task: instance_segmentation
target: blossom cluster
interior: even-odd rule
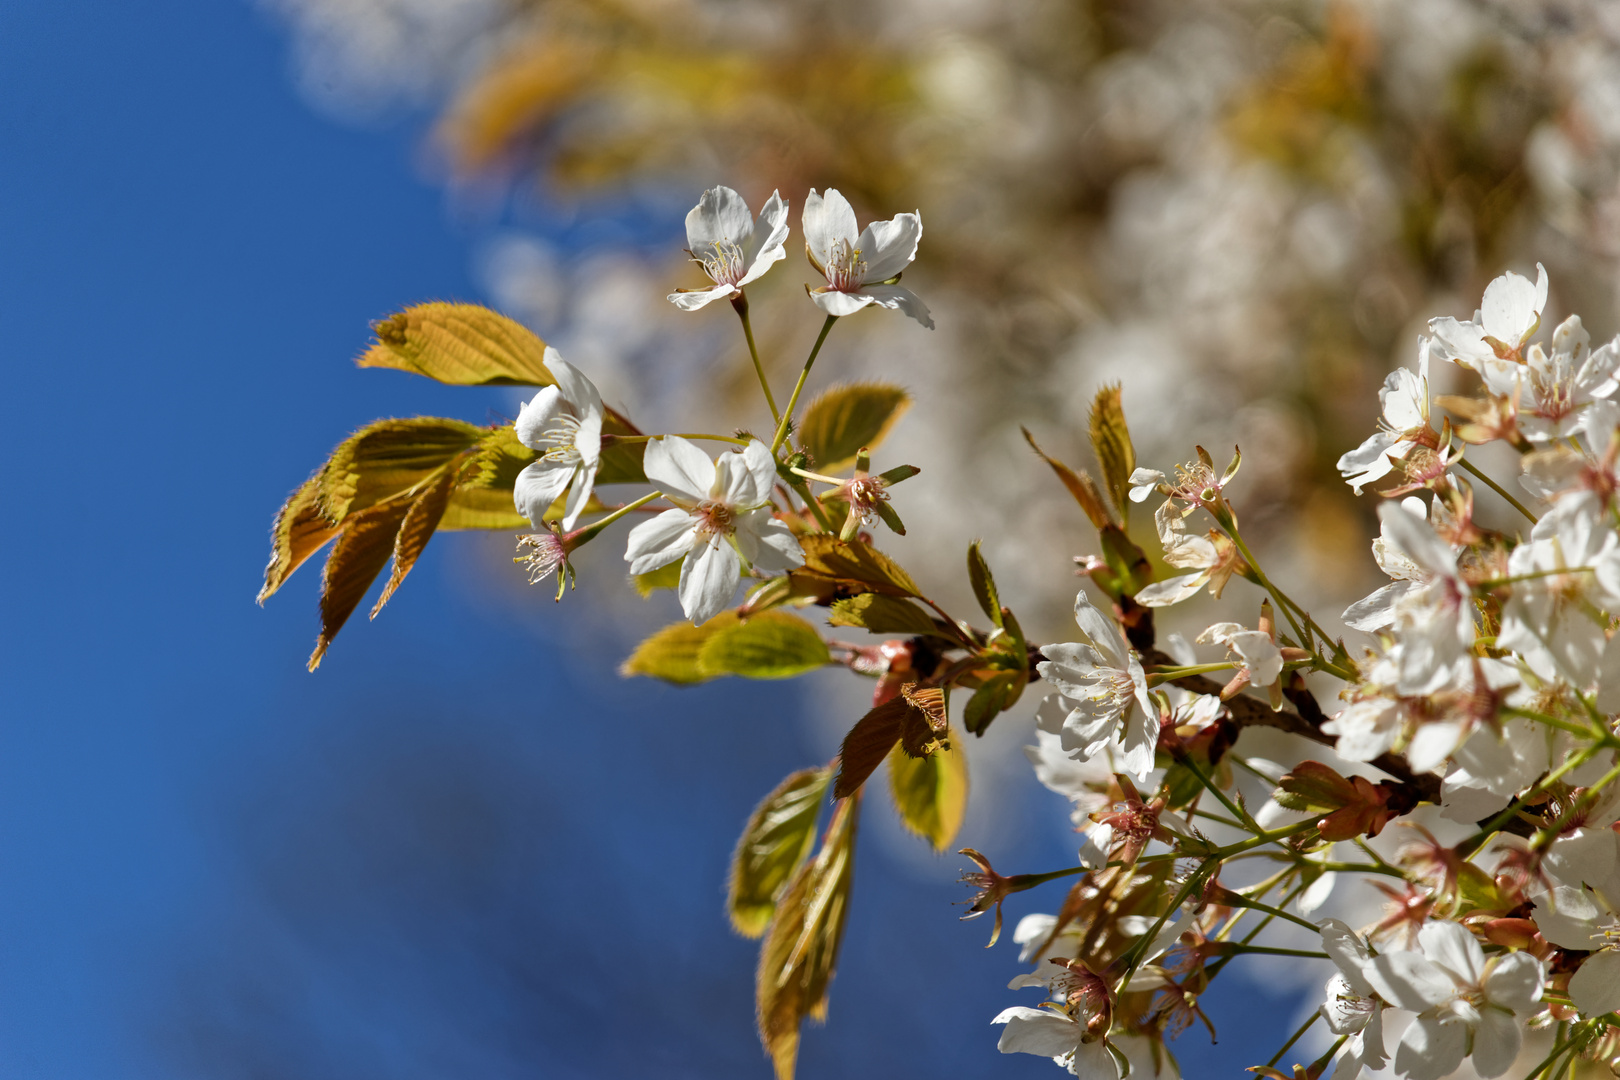
[[[1484,1079],[1509,1074],[1529,1037],[1542,1063],[1518,1075],[1553,1076],[1581,1059],[1615,1067],[1620,990],[1620,745],[1620,646],[1610,647],[1620,613],[1620,376],[1620,339],[1595,347],[1575,314],[1541,337],[1549,281],[1539,266],[1536,281],[1508,272],[1491,283],[1473,320],[1433,319],[1413,368],[1394,371],[1381,389],[1379,429],[1338,464],[1355,491],[1386,480],[1372,556],[1391,581],[1341,614],[1359,645],[1332,636],[1265,574],[1245,543],[1228,494],[1239,460],[1218,476],[1208,453],[1173,473],[1135,468],[1130,500],[1164,499],[1154,516],[1166,566],[1193,572],[1114,595],[1112,618],[1081,593],[1074,608],[1081,641],[1044,647],[1038,674],[1055,689],[1037,712],[1038,744],[1028,750],[1039,780],[1073,800],[1083,864],[1059,916],[1027,915],[1013,936],[1037,967],[1011,984],[1048,989],[1048,1009],[1006,1008],[1000,1049],[1049,1056],[1078,1076],[1176,1075],[1165,1040],[1204,1016],[1197,999],[1230,958],[1253,951],[1332,961],[1320,1017],[1337,1041],[1293,1075],[1315,1077],[1336,1060],[1336,1078],[1389,1068],[1410,1080],[1440,1080],[1465,1066]],[[1203,664],[1183,638],[1155,651],[1147,615],[1208,590],[1216,598],[1234,575],[1255,583],[1268,597],[1257,623],[1215,622],[1196,641],[1226,648],[1225,660]],[[1245,726],[1279,727],[1331,747],[1340,769],[1308,759],[1290,769],[1227,751]],[[1347,871],[1359,871],[1390,901],[1383,916],[1359,932],[1335,917],[1312,923]],[[1317,931],[1320,951],[1256,946],[1258,929],[1280,921]],[[1283,871],[1241,885],[1221,879],[1259,845],[1276,845]],[[1521,474],[1501,484],[1467,458],[1493,442],[1516,450]],[[1259,814],[1250,816],[1231,763],[1277,787]],[[1423,838],[1394,849],[1370,843],[1392,822]],[[1432,395],[1447,362],[1473,395]],[[1334,680],[1341,705],[1325,711],[1316,698]],[[1185,525],[1200,510],[1214,526],[1201,537]],[[1358,863],[1334,851],[1348,840],[1361,849]],[[1462,839],[1443,844],[1429,828],[1458,830]],[[1267,918],[1246,935],[1237,931],[1257,910]],[[1390,1016],[1405,1024],[1397,1038],[1385,1036]],[[1497,510],[1519,520],[1493,528]]]

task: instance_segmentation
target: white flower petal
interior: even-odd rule
[[[1541,1000],[1545,971],[1540,960],[1527,952],[1515,952],[1510,954],[1493,958],[1484,977],[1483,989],[1487,1002],[1526,1016],[1536,1011],[1536,1004]]]
[[[567,486],[576,471],[573,463],[542,459],[529,464],[519,474],[514,483],[514,504],[517,511],[530,519],[536,529],[543,528],[543,517]]]
[[[667,299],[683,311],[696,311],[706,306],[713,301],[728,297],[740,291],[734,286],[717,284],[706,288],[685,290],[678,290],[668,295]]]
[[[1406,1028],[1396,1052],[1394,1064],[1397,1073],[1411,1080],[1439,1080],[1452,1074],[1461,1064],[1465,1054],[1466,1028],[1462,1023],[1442,1023],[1436,1018],[1419,1016]]]
[[[673,435],[667,435],[647,443],[643,463],[644,472],[650,482],[656,484],[668,494],[695,502],[710,498],[715,485],[716,475],[715,466],[703,452],[686,439]]]
[[[636,526],[627,537],[626,561],[630,562],[630,573],[639,575],[650,572],[677,560],[690,550],[696,534],[696,522],[690,514],[680,509],[670,509]]]
[[[1456,557],[1450,548],[1426,523],[1418,521],[1397,504],[1386,502],[1379,506],[1379,515],[1383,528],[1397,547],[1418,566],[1433,574],[1456,578]]]
[[[737,285],[745,285],[759,278],[776,262],[787,257],[784,247],[789,231],[787,220],[788,206],[777,191],[773,191],[760,213],[754,228],[754,248],[745,251],[747,270]]]
[[[844,292],[823,287],[811,290],[809,294],[813,302],[827,314],[837,317],[847,317],[876,302],[876,298],[864,291],[852,293]]]
[[[678,595],[686,617],[696,625],[700,625],[729,607],[741,577],[741,562],[737,553],[725,539],[711,536],[695,544],[683,563],[678,588]]]
[[[532,449],[550,449],[549,444],[540,441],[547,428],[563,411],[565,403],[560,387],[554,385],[541,388],[530,401],[523,405],[514,423],[515,433],[522,444]]]
[[[1365,969],[1371,958],[1370,952],[1362,938],[1342,921],[1332,918],[1321,921],[1320,926],[1323,947],[1355,993],[1363,997],[1371,997],[1375,990],[1365,976]]]
[[[1076,623],[1091,644],[1109,661],[1111,667],[1122,669],[1125,665],[1127,647],[1121,630],[1114,621],[1096,608],[1091,602],[1085,591],[1081,590],[1077,595],[1074,606]]]
[[[842,240],[855,244],[858,234],[854,211],[846,199],[835,189],[828,189],[825,196],[818,195],[812,188],[806,199],[802,215],[802,227],[808,256],[819,272],[830,263],[830,250],[835,242]]]
[[[775,520],[768,508],[759,508],[739,516],[736,521],[736,539],[745,556],[756,569],[767,572],[786,571],[804,564],[805,558],[798,540],[784,523]]]
[[[1487,1008],[1481,1011],[1480,1018],[1473,1030],[1473,1045],[1470,1061],[1481,1080],[1490,1080],[1507,1072],[1517,1057],[1521,1043],[1519,1023],[1510,1015],[1495,1009]]]
[[[990,1023],[1007,1025],[998,1042],[998,1049],[1003,1053],[1028,1053],[1046,1057],[1058,1057],[1074,1052],[1079,1045],[1080,1027],[1076,1022],[1061,1014],[1048,1010],[1019,1006],[1014,1006],[1004,1010],[993,1019]]]
[[[1419,943],[1425,957],[1446,969],[1464,985],[1479,986],[1484,975],[1485,959],[1483,951],[1473,934],[1460,924],[1448,921],[1430,921],[1419,930]]]
[[[588,503],[593,490],[596,470],[574,466],[572,484],[565,506],[565,513],[559,524],[561,529],[565,532],[572,529]]]
[[[725,186],[717,186],[703,192],[698,203],[688,214],[685,221],[689,250],[698,258],[711,253],[717,243],[727,243],[746,249],[751,246],[754,229],[753,219],[743,197],[737,191]]]
[[[1535,284],[1514,272],[1507,272],[1493,280],[1486,288],[1481,306],[1480,321],[1483,332],[1510,347],[1518,347],[1535,327],[1546,301],[1548,285],[1544,268],[1538,263],[1538,278]]]
[[[1175,604],[1195,596],[1211,577],[1208,571],[1200,571],[1195,573],[1183,575],[1150,584],[1136,594],[1136,601],[1146,607],[1163,607]]]
[[[864,276],[867,282],[878,283],[894,277],[914,260],[922,232],[920,213],[902,213],[887,221],[874,221],[868,224],[857,242],[861,258],[867,265]]]
[[[929,309],[911,290],[899,285],[871,284],[862,287],[858,295],[870,298],[872,302],[889,309],[900,311],[930,330],[935,328]]]
[[[1400,1008],[1419,1013],[1451,999],[1456,993],[1455,983],[1441,968],[1421,955],[1404,950],[1379,954],[1363,972],[1368,981],[1386,1001]]]
[[[1569,991],[1572,1001],[1582,1014],[1588,1017],[1595,1017],[1620,1010],[1620,952],[1606,949],[1587,957],[1569,981]]]
[[[554,347],[547,346],[544,352],[544,363],[555,379],[564,399],[571,405],[575,415],[584,418],[587,414],[594,413],[599,417],[602,411],[602,400],[595,385],[575,367],[563,359]]]

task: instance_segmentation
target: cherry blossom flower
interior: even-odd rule
[[[1358,630],[1373,632],[1393,625],[1396,620],[1396,606],[1401,600],[1422,587],[1432,576],[1409,557],[1392,539],[1388,526],[1381,522],[1380,535],[1372,544],[1374,557],[1379,566],[1393,581],[1346,609],[1341,617],[1346,625]],[[1406,497],[1398,505],[1419,520],[1427,521],[1427,510],[1422,500],[1415,497]]]
[[[1335,1079],[1353,1080],[1361,1075],[1361,1069],[1380,1070],[1388,1060],[1384,1042],[1382,1015],[1384,1005],[1366,976],[1366,969],[1372,961],[1371,952],[1365,941],[1342,922],[1328,918],[1320,924],[1323,947],[1339,970],[1325,985],[1326,998],[1319,1011],[1335,1035],[1348,1036],[1335,1073]]]
[[[774,190],[755,223],[742,196],[729,187],[719,186],[706,190],[686,218],[688,249],[692,261],[698,263],[714,284],[702,289],[678,289],[667,298],[684,311],[695,311],[715,300],[740,295],[744,287],[764,274],[772,264],[786,257],[784,246],[789,231],[787,223],[788,206]]]
[[[1620,538],[1605,520],[1598,499],[1589,493],[1561,499],[1532,529],[1530,540],[1516,547],[1509,556],[1508,571],[1511,576],[1540,575],[1513,584],[1511,597],[1504,606],[1498,644],[1520,653],[1541,675],[1562,677],[1581,690],[1595,683],[1607,643],[1602,612],[1620,608]]]
[[[1155,520],[1164,549],[1165,563],[1175,567],[1194,570],[1194,572],[1150,584],[1136,593],[1137,602],[1148,607],[1161,607],[1175,604],[1194,596],[1206,585],[1217,600],[1233,575],[1245,572],[1247,567],[1232,541],[1218,530],[1210,530],[1207,536],[1190,535],[1185,531],[1183,515],[1176,510],[1173,502],[1167,500],[1155,514]]]
[[[913,292],[894,283],[915,257],[922,230],[919,214],[905,212],[889,220],[871,222],[858,235],[854,210],[837,189],[828,189],[824,198],[812,189],[804,204],[803,223],[808,260],[826,279],[826,285],[809,290],[812,300],[829,316],[844,317],[872,304],[901,311],[930,329],[935,328],[927,307]]]
[[[1600,1016],[1620,1009],[1620,932],[1620,918],[1602,898],[1585,890],[1561,886],[1535,900],[1534,922],[1545,939],[1563,949],[1591,952],[1571,978],[1568,988],[1572,1003],[1587,1017]]]
[[[1588,349],[1590,338],[1578,316],[1571,315],[1554,330],[1550,355],[1537,342],[1529,345],[1523,365],[1493,366],[1485,379],[1488,390],[1517,402],[1517,429],[1532,442],[1544,444],[1583,431],[1594,449],[1605,444],[1620,417],[1620,406],[1609,400],[1617,389],[1616,368],[1620,366],[1620,346],[1614,341],[1595,350]]]
[[[1157,713],[1148,696],[1144,671],[1119,626],[1093,606],[1082,590],[1075,599],[1075,619],[1084,636],[1083,642],[1046,645],[1041,652],[1046,659],[1037,666],[1040,676],[1059,690],[1069,710],[1058,731],[1063,749],[1079,760],[1085,761],[1106,747],[1114,752],[1121,768],[1143,780],[1152,769],[1158,733]],[[1057,713],[1048,709],[1046,725]]]
[[[1538,262],[1538,275],[1535,283],[1513,272],[1507,272],[1493,280],[1486,288],[1480,309],[1470,323],[1448,317],[1431,320],[1429,326],[1443,358],[1454,360],[1484,375],[1490,370],[1507,371],[1509,365],[1519,360],[1522,346],[1536,332],[1547,299],[1548,285],[1545,268]]]
[[[590,499],[600,461],[603,404],[595,385],[572,365],[563,360],[554,348],[546,347],[543,361],[557,383],[543,388],[522,407],[514,424],[520,443],[541,453],[539,459],[524,468],[515,480],[514,505],[537,529],[544,528],[544,516],[566,488],[570,491],[560,528],[570,530]]]
[[[1479,1076],[1487,1080],[1507,1072],[1517,1055],[1522,1041],[1518,1017],[1532,1014],[1541,998],[1545,973],[1540,960],[1526,952],[1499,954],[1488,959],[1474,936],[1459,923],[1438,921],[1425,924],[1417,935],[1422,953],[1399,951],[1382,953],[1362,969],[1367,982],[1389,1004],[1418,1014],[1402,1036],[1395,1058],[1395,1072],[1412,1080],[1439,1080],[1455,1071],[1467,1056]]]
[[[1429,694],[1444,687],[1457,661],[1467,655],[1475,637],[1471,588],[1458,571],[1456,554],[1431,528],[1397,505],[1385,502],[1378,511],[1391,551],[1405,558],[1429,578],[1422,588],[1405,593],[1394,607],[1400,639],[1399,672],[1396,691],[1404,695]]]
[[[739,453],[726,453],[715,463],[689,441],[670,434],[648,443],[644,459],[645,474],[675,506],[630,531],[626,556],[632,574],[643,574],[684,558],[677,592],[686,617],[699,625],[718,614],[730,603],[745,564],[764,571],[784,571],[803,564],[803,553],[788,527],[775,519],[767,502],[776,473],[769,449],[754,439]]]
[[[1230,655],[1240,664],[1238,672],[1222,691],[1222,698],[1228,698],[1249,684],[1261,687],[1276,687],[1274,706],[1280,705],[1280,678],[1284,659],[1271,633],[1266,629],[1250,630],[1236,622],[1220,622],[1207,627],[1196,639],[1199,644],[1219,643],[1226,646]],[[1269,617],[1269,603],[1263,609]]]
[[[1433,449],[1438,446],[1438,438],[1430,423],[1429,367],[1431,342],[1426,339],[1421,342],[1417,372],[1402,367],[1391,372],[1379,392],[1381,411],[1379,429],[1355,450],[1347,452],[1338,459],[1337,467],[1356,494],[1360,494],[1364,486],[1382,479],[1395,468],[1394,462],[1403,458],[1416,447],[1423,446]]]

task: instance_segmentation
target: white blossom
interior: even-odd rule
[[[1512,272],[1507,272],[1493,280],[1486,288],[1480,309],[1470,323],[1448,317],[1431,320],[1429,326],[1443,358],[1457,361],[1483,375],[1510,371],[1523,345],[1536,332],[1547,299],[1548,285],[1545,268],[1538,262],[1536,283]]]
[[[1559,948],[1591,952],[1571,978],[1568,988],[1572,1003],[1588,1018],[1620,1010],[1620,918],[1602,898],[1585,890],[1561,886],[1535,900],[1534,920],[1543,937]]]
[[[1356,449],[1341,456],[1337,463],[1338,469],[1357,494],[1367,485],[1383,478],[1395,468],[1394,460],[1400,460],[1423,440],[1432,447],[1436,438],[1430,424],[1429,368],[1431,343],[1425,338],[1421,343],[1417,372],[1401,367],[1389,374],[1379,392],[1381,411],[1379,429]]]
[[[1466,656],[1474,641],[1472,590],[1458,570],[1457,557],[1450,547],[1427,525],[1397,505],[1385,502],[1378,510],[1391,551],[1405,557],[1428,578],[1422,588],[1406,592],[1393,607],[1401,646],[1396,691],[1404,695],[1429,694],[1444,687],[1457,662]]]
[[[1562,499],[1533,526],[1529,541],[1516,547],[1508,557],[1509,576],[1540,575],[1512,584],[1512,596],[1504,608],[1498,645],[1519,652],[1541,675],[1563,677],[1578,689],[1588,689],[1596,681],[1607,642],[1602,612],[1620,608],[1620,542],[1595,496],[1587,494]]]
[[[1383,1004],[1365,973],[1373,958],[1365,941],[1342,922],[1329,918],[1320,924],[1323,947],[1339,970],[1325,985],[1325,999],[1320,1011],[1334,1035],[1348,1036],[1334,1076],[1336,1080],[1355,1080],[1363,1069],[1378,1070],[1388,1061],[1384,1040],[1382,1018]]]
[[[1075,618],[1084,638],[1083,642],[1046,645],[1041,652],[1046,659],[1037,666],[1040,676],[1060,691],[1068,711],[1057,728],[1063,750],[1083,762],[1107,747],[1113,751],[1122,770],[1144,779],[1152,769],[1159,728],[1157,713],[1148,696],[1144,671],[1117,624],[1094,607],[1083,590],[1075,600]],[[1046,709],[1042,729],[1049,731],[1060,709]]]
[[[599,392],[589,379],[560,357],[554,348],[546,347],[543,361],[557,382],[542,389],[522,407],[515,422],[515,433],[522,444],[541,453],[539,458],[521,471],[514,484],[514,506],[539,529],[545,528],[543,517],[566,488],[570,491],[560,528],[570,530],[589,501],[600,461],[601,436],[604,410]]]
[[[1392,538],[1388,526],[1381,521],[1379,537],[1372,544],[1375,561],[1393,581],[1346,609],[1340,617],[1346,625],[1358,630],[1373,632],[1394,625],[1397,617],[1396,608],[1400,601],[1421,588],[1433,576],[1410,558]],[[1398,505],[1420,521],[1427,521],[1427,510],[1421,499],[1407,496]]]
[[[648,442],[644,460],[645,474],[675,506],[631,530],[626,556],[632,574],[644,574],[684,558],[677,592],[686,617],[699,624],[718,614],[730,603],[745,564],[766,572],[787,570],[803,564],[803,553],[788,527],[774,518],[767,501],[776,475],[770,450],[754,439],[739,453],[725,452],[716,463],[686,439],[670,435]]]
[[[922,230],[919,214],[905,212],[889,220],[871,222],[858,235],[854,210],[837,189],[829,189],[823,198],[813,188],[806,200],[802,221],[808,258],[817,271],[825,275],[826,285],[809,290],[812,300],[830,316],[848,316],[871,304],[901,311],[930,329],[935,326],[924,303],[910,290],[893,283],[915,257]]]
[[[765,273],[773,263],[786,257],[784,246],[789,231],[787,223],[788,206],[774,190],[755,223],[742,196],[729,187],[719,186],[706,190],[685,219],[689,253],[714,283],[710,287],[692,290],[678,289],[667,298],[683,310],[695,311],[713,301],[742,293],[742,289]]]
[[[1532,1014],[1541,998],[1545,974],[1540,960],[1526,952],[1512,952],[1487,958],[1475,937],[1459,923],[1437,921],[1424,924],[1417,936],[1422,952],[1394,951],[1382,953],[1362,969],[1368,983],[1389,1004],[1418,1014],[1403,1034],[1395,1058],[1395,1072],[1412,1080],[1439,1080],[1455,1071],[1467,1056],[1479,1076],[1487,1080],[1505,1073],[1517,1056],[1522,1041],[1518,1017]]]

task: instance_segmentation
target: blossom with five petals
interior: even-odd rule
[[[1412,1080],[1437,1080],[1454,1072],[1468,1056],[1477,1074],[1486,1080],[1504,1074],[1516,1058],[1522,1042],[1517,1016],[1532,1014],[1541,998],[1545,974],[1540,960],[1525,951],[1486,957],[1475,936],[1459,923],[1438,921],[1425,924],[1417,935],[1422,953],[1399,951],[1382,953],[1362,970],[1367,982],[1391,1005],[1418,1013],[1401,1038],[1395,1059],[1396,1072]]]
[[[1366,976],[1366,968],[1372,961],[1370,950],[1364,940],[1336,918],[1320,922],[1323,947],[1339,970],[1325,985],[1326,999],[1319,1010],[1334,1035],[1348,1036],[1334,1078],[1350,1080],[1360,1076],[1362,1069],[1378,1070],[1387,1062],[1382,1019],[1383,1004]]]
[[[600,462],[603,403],[595,385],[548,345],[543,360],[557,382],[540,390],[520,411],[515,423],[516,436],[523,445],[540,452],[540,458],[524,468],[515,480],[514,506],[539,529],[545,527],[544,516],[564,490],[571,488],[560,528],[570,530],[589,500]]]
[[[856,219],[850,203],[835,189],[828,189],[824,198],[812,188],[805,204],[802,221],[808,259],[826,279],[826,285],[809,290],[812,300],[831,317],[848,316],[871,304],[899,310],[932,330],[934,324],[926,306],[913,292],[894,283],[915,257],[922,230],[919,214],[905,212],[889,220],[872,222],[857,234]]]
[[[1153,767],[1158,734],[1157,711],[1149,700],[1144,671],[1119,626],[1092,605],[1083,590],[1077,596],[1074,609],[1077,624],[1086,638],[1083,642],[1045,645],[1041,650],[1045,660],[1036,666],[1040,676],[1059,690],[1064,704],[1071,707],[1057,730],[1064,750],[1083,762],[1107,746],[1116,752],[1121,770],[1144,780]],[[1055,720],[1056,709],[1045,714]]]
[[[776,474],[770,450],[754,439],[741,452],[724,454],[714,463],[692,443],[678,436],[668,435],[648,443],[644,459],[644,472],[675,506],[630,531],[626,556],[632,574],[644,574],[684,558],[677,592],[686,617],[698,625],[720,613],[732,599],[745,563],[763,571],[784,571],[803,564],[803,553],[788,527],[774,518],[768,502]]]
[[[695,311],[717,299],[735,296],[786,255],[784,247],[788,232],[787,205],[774,190],[755,223],[742,196],[729,187],[719,186],[706,190],[686,218],[688,251],[714,284],[702,289],[678,289],[667,298],[682,310]]]
[[[1522,357],[1521,348],[1536,331],[1547,299],[1548,283],[1545,268],[1537,263],[1538,276],[1535,283],[1513,272],[1507,272],[1493,280],[1485,289],[1481,308],[1470,323],[1449,317],[1432,319],[1429,326],[1443,357],[1454,360],[1488,377],[1489,371],[1508,372]]]

